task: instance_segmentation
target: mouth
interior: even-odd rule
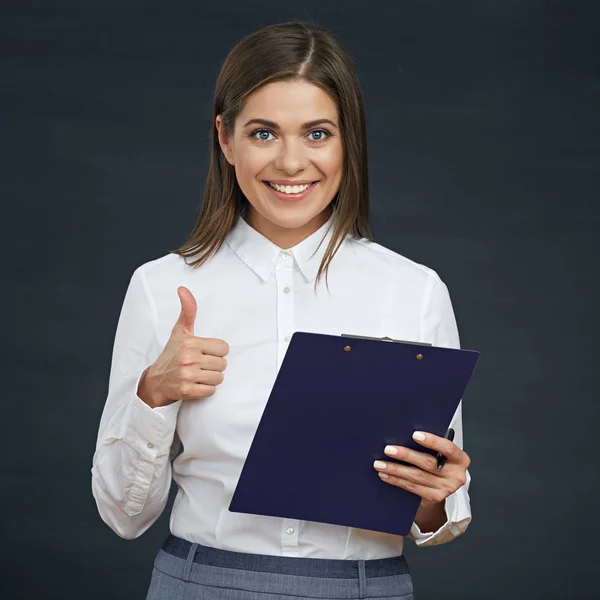
[[[309,184],[305,184],[297,186],[280,186],[274,187],[275,185],[268,181],[264,180],[262,182],[271,192],[274,196],[283,201],[301,201],[309,195],[319,182],[319,180],[313,182]]]

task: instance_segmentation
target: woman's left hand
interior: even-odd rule
[[[446,497],[453,493],[466,483],[466,472],[471,463],[470,456],[453,442],[445,438],[426,432],[421,432],[425,434],[425,440],[419,440],[413,433],[413,439],[423,446],[438,451],[447,458],[447,462],[438,474],[437,469],[437,462],[436,457],[424,452],[417,451],[401,446],[386,446],[384,452],[389,456],[409,463],[416,466],[408,466],[392,462],[375,461],[374,467],[385,482],[410,491],[422,497],[421,506],[429,506],[438,504],[444,501]]]

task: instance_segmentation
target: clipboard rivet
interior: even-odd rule
[[[349,352],[351,349],[351,347],[349,346],[345,346],[344,349],[344,351]]]
[[[421,360],[423,359],[423,355],[421,354],[419,354],[416,356],[417,360]]]

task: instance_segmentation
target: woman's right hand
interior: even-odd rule
[[[227,362],[225,358],[229,351],[229,346],[224,340],[213,338],[202,338],[194,335],[194,326],[197,310],[197,303],[192,293],[183,285],[177,289],[182,308],[180,315],[173,328],[169,339],[155,363],[148,367],[140,380],[137,394],[144,402],[153,408],[168,405],[180,399],[192,399],[208,397],[215,393],[217,385],[223,382]]]

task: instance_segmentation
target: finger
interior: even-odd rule
[[[392,446],[388,445],[384,449],[385,454],[397,460],[401,460],[409,463],[429,472],[437,472],[437,461],[435,457],[428,453],[407,448],[403,446]]]
[[[224,371],[227,367],[227,360],[222,357],[209,354],[203,352],[200,343],[196,347],[183,349],[180,356],[182,365],[187,366],[193,366],[197,368],[215,371]]]
[[[379,461],[375,461],[372,466],[380,473],[409,480],[414,483],[430,487],[439,487],[442,479],[442,475],[435,474],[421,469],[417,467],[411,467],[390,462]]]
[[[227,360],[224,358],[219,356],[204,354],[202,360],[199,361],[199,363],[204,369],[214,371],[218,371],[223,372],[227,367]]]
[[[449,462],[454,462],[458,463],[462,461],[463,457],[463,451],[453,442],[447,439],[428,432],[420,432],[418,431],[413,433],[413,439],[423,446],[436,450],[446,457]],[[422,435],[425,439],[420,439]]]
[[[173,327],[172,332],[190,336],[194,336],[194,325],[197,312],[197,303],[193,295],[189,289],[183,286],[178,286],[177,291],[181,305],[181,312],[176,322]]]
[[[181,368],[181,377],[184,382],[214,386],[221,384],[224,380],[224,373],[220,371],[203,369],[197,365],[189,365]]]
[[[380,472],[380,478],[387,483],[411,492],[419,496],[423,499],[438,503],[444,501],[447,496],[446,492],[442,489],[425,486],[402,478],[389,475],[383,478]]]
[[[230,352],[230,348],[228,343],[221,339],[215,338],[201,338],[201,342],[202,348],[203,353],[218,357],[222,357],[226,356]]]
[[[188,336],[184,342],[184,346],[190,353],[186,355],[190,362],[196,362],[201,355],[221,357],[224,361],[226,359],[222,358],[229,353],[229,347],[228,343],[221,339],[215,338],[205,338],[194,336]]]
[[[205,398],[211,396],[216,392],[217,386],[213,385],[185,381],[180,385],[179,397],[183,399],[190,400],[201,398]]]

